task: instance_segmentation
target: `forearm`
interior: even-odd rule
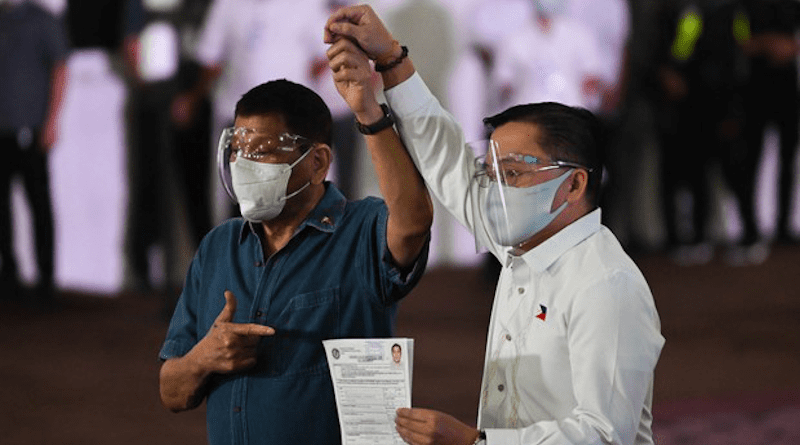
[[[400,267],[408,267],[417,258],[428,237],[433,218],[433,208],[431,199],[423,180],[397,134],[392,127],[366,137],[366,144],[371,154],[381,192],[387,204],[389,215],[387,230],[388,247],[394,259]]]
[[[173,412],[178,412],[196,408],[206,396],[206,384],[212,373],[203,367],[199,361],[190,353],[182,357],[169,359],[162,364],[159,377],[160,394],[162,405]]]
[[[60,115],[63,104],[67,81],[68,81],[68,70],[65,61],[60,61],[54,68],[51,77],[50,93],[49,97],[47,115],[47,120],[55,123]]]
[[[403,142],[415,164],[419,169],[431,193],[463,224],[472,231],[473,227],[470,202],[466,200],[473,171],[474,155],[465,145],[463,132],[453,117],[444,110],[417,75],[400,85],[386,91],[387,99],[397,120],[397,127]]]
[[[412,61],[409,57],[405,57],[398,65],[391,69],[381,72],[382,81],[384,86],[384,89],[387,90],[403,82],[411,77],[416,72]],[[395,50],[391,57],[387,57],[387,62],[392,60],[394,58],[400,57],[401,49],[399,51]],[[399,48],[399,44],[395,46]]]

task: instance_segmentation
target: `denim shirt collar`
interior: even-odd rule
[[[320,201],[299,226],[295,232],[295,236],[308,226],[312,227],[322,232],[333,233],[339,226],[343,217],[347,200],[338,188],[329,181],[325,181],[325,193]],[[242,227],[239,238],[240,243],[244,242],[248,234],[256,234],[256,223],[248,222],[246,220]]]

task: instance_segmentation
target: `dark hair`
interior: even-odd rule
[[[315,142],[332,145],[332,117],[328,107],[318,94],[305,86],[283,79],[278,79],[256,86],[244,94],[236,104],[235,116],[252,116],[276,113],[283,117],[287,127],[291,133],[303,136]]]
[[[540,131],[538,145],[554,160],[568,161],[580,164],[590,169],[587,187],[587,196],[591,204],[596,207],[599,201],[603,165],[602,152],[602,133],[600,123],[593,113],[585,109],[552,102],[544,102],[514,106],[498,114],[484,119],[484,123],[493,131],[507,122],[524,122],[535,124]]]
[[[392,350],[396,347],[402,351],[402,350],[401,346],[397,343],[395,343],[391,348]]]

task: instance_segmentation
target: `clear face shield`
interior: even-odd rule
[[[541,231],[545,227],[567,206],[566,202],[556,209],[552,208],[557,190],[575,168],[587,168],[579,164],[566,161],[543,159],[529,154],[503,153],[497,142],[490,140],[470,144],[476,153],[486,153],[476,157],[474,172],[467,197],[472,213],[475,230],[476,250],[481,251],[493,244],[501,246],[519,246]],[[541,173],[551,170],[563,170],[556,176],[548,175],[546,180]]]
[[[276,164],[284,164],[290,170],[295,165],[302,160],[304,156],[292,163],[287,163],[287,155],[297,149],[306,149],[313,144],[310,140],[302,136],[285,133],[277,137],[267,135],[254,129],[241,127],[228,127],[223,130],[218,144],[217,157],[217,162],[219,177],[227,193],[235,204],[239,201],[234,190],[231,169],[231,164],[239,158],[261,163]],[[305,155],[311,150],[306,150]]]

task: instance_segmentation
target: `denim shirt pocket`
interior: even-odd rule
[[[327,371],[327,364],[322,343],[326,339],[339,337],[340,311],[340,297],[338,288],[331,288],[297,295],[293,297],[279,316],[274,325],[276,329],[275,343],[276,361],[274,369],[280,376],[291,376],[299,374],[315,374]]]

